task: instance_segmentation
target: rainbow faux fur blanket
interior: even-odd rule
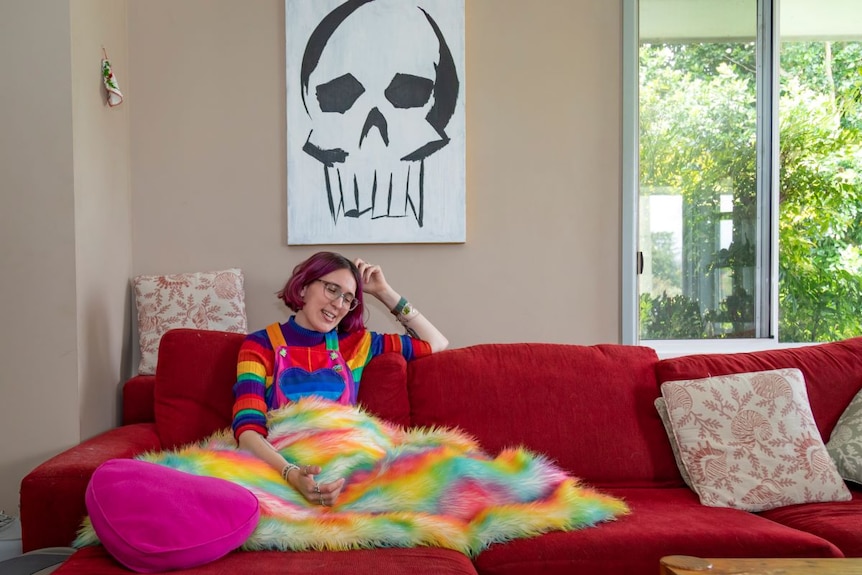
[[[229,430],[220,431],[198,444],[176,450],[144,454],[141,459],[199,475],[222,478],[244,486],[259,498],[261,521],[242,549],[310,550],[315,549],[340,550],[381,546],[391,547],[434,546],[457,550],[473,557],[492,543],[532,536],[552,530],[572,530],[590,526],[629,512],[624,502],[585,487],[546,458],[520,448],[506,449],[493,459],[484,453],[473,439],[459,431],[441,428],[403,430],[372,416],[361,409],[308,398],[269,414],[269,441],[290,461],[319,465],[324,471],[316,477],[321,483],[344,477],[347,482],[334,508],[309,503],[280,477],[279,473],[255,457],[238,449]],[[78,547],[99,543],[90,523],[86,520],[75,543]]]

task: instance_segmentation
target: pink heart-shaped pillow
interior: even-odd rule
[[[242,545],[257,525],[260,513],[258,499],[246,488],[222,479],[199,476],[149,462],[126,459],[114,459],[106,462],[96,469],[87,487],[85,501],[93,528],[106,550],[118,561],[129,569],[142,573],[149,573],[194,567],[216,560]]]

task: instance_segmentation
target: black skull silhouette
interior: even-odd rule
[[[377,218],[414,216],[419,226],[423,226],[425,159],[450,143],[445,128],[454,113],[459,91],[459,81],[452,56],[440,29],[430,14],[420,7],[403,0],[348,0],[325,16],[310,35],[303,57],[301,69],[302,101],[313,125],[302,150],[322,163],[330,212],[335,223],[340,216]]]

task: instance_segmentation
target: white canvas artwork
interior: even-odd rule
[[[466,169],[464,0],[285,0],[286,40],[287,142],[287,237],[290,245],[381,243],[454,243],[466,241]]]

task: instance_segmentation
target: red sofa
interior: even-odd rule
[[[619,345],[487,344],[451,350],[407,364],[394,353],[375,359],[365,370],[359,399],[371,412],[403,425],[455,425],[474,435],[491,453],[517,443],[548,455],[578,478],[627,501],[633,513],[616,521],[573,532],[557,532],[492,546],[472,561],[458,552],[436,548],[386,549],[338,552],[234,552],[218,561],[182,573],[279,573],[458,574],[573,573],[636,574],[657,572],[661,556],[682,554],[709,557],[862,557],[862,490],[852,485],[852,501],[798,505],[757,513],[703,506],[682,480],[664,429],[653,403],[662,381],[789,367],[799,367],[805,376],[813,412],[821,434],[827,440],[840,415],[862,385],[862,337],[846,341],[801,348],[741,354],[689,356],[660,361],[651,348]],[[126,383],[123,395],[124,425],[99,435],[45,462],[25,477],[20,488],[23,550],[69,545],[85,512],[83,494],[91,473],[102,461],[182,444],[229,425],[236,355],[242,335],[177,329],[163,336],[156,376],[139,376]],[[127,572],[99,547],[78,550],[55,574],[105,575]]]

